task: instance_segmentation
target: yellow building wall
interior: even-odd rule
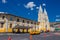
[[[13,27],[13,22],[11,23],[12,22],[9,22],[8,23],[8,28],[7,32],[12,32],[12,28],[11,29],[10,27],[10,23],[12,24],[12,27]]]
[[[1,15],[0,18],[2,18],[2,16],[5,16],[5,18],[1,20],[4,20],[4,25],[3,25],[3,28],[0,28],[0,32],[12,32],[12,28],[10,28],[10,23],[12,23],[12,27],[14,27],[14,21],[16,21],[18,18],[20,19],[19,17],[15,17],[13,16],[13,21],[10,20],[11,15]],[[8,20],[8,29],[6,29],[6,19]],[[20,24],[20,22],[17,22],[16,24]],[[21,20],[25,20],[25,19],[21,18]],[[27,24],[31,26],[31,24]],[[27,20],[26,22],[30,20]],[[11,22],[10,21],[11,21]],[[34,26],[33,27],[34,27]]]
[[[4,22],[3,28],[0,28],[0,32],[6,32],[6,24]]]

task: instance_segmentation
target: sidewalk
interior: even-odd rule
[[[11,33],[0,33],[0,35],[20,35],[22,34]]]
[[[57,34],[57,32],[53,34],[58,35],[60,36],[60,35],[59,31]]]

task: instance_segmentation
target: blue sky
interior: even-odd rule
[[[43,8],[46,8],[49,18],[50,23],[51,22],[55,22],[56,17],[57,19],[56,15],[59,16],[60,19],[60,0],[0,0],[0,11],[3,12],[7,12],[14,15],[23,17],[29,19],[37,21],[38,15],[38,9],[40,5],[41,4]],[[45,5],[46,6],[43,5],[44,3]],[[30,2],[30,6],[29,4]],[[31,6],[31,4],[32,4],[32,5]]]

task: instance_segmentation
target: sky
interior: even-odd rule
[[[30,19],[36,21],[38,20],[38,14],[39,6],[42,5],[43,10],[45,8],[47,11],[50,23],[51,22],[55,22],[57,20],[58,22],[60,20],[60,0],[0,0],[0,12],[6,12],[10,14],[17,15],[15,16],[20,16],[24,18]],[[58,19],[59,19],[59,20],[58,20]]]

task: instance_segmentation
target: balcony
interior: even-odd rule
[[[22,26],[23,26],[23,23],[21,21],[19,25]]]
[[[24,26],[28,26],[28,23],[23,23],[22,25]]]
[[[31,26],[33,25],[29,24],[28,23],[29,27],[33,27]]]
[[[24,27],[25,26],[31,27],[33,25],[26,23],[24,23]]]
[[[25,23],[20,22],[21,27],[22,26],[26,26],[31,27],[31,24]]]
[[[24,26],[28,26],[28,24],[27,23],[23,23]]]
[[[22,26],[34,27],[36,25],[33,24],[23,23],[21,21],[19,25]]]
[[[4,20],[0,18],[0,23],[3,23],[4,21]]]

